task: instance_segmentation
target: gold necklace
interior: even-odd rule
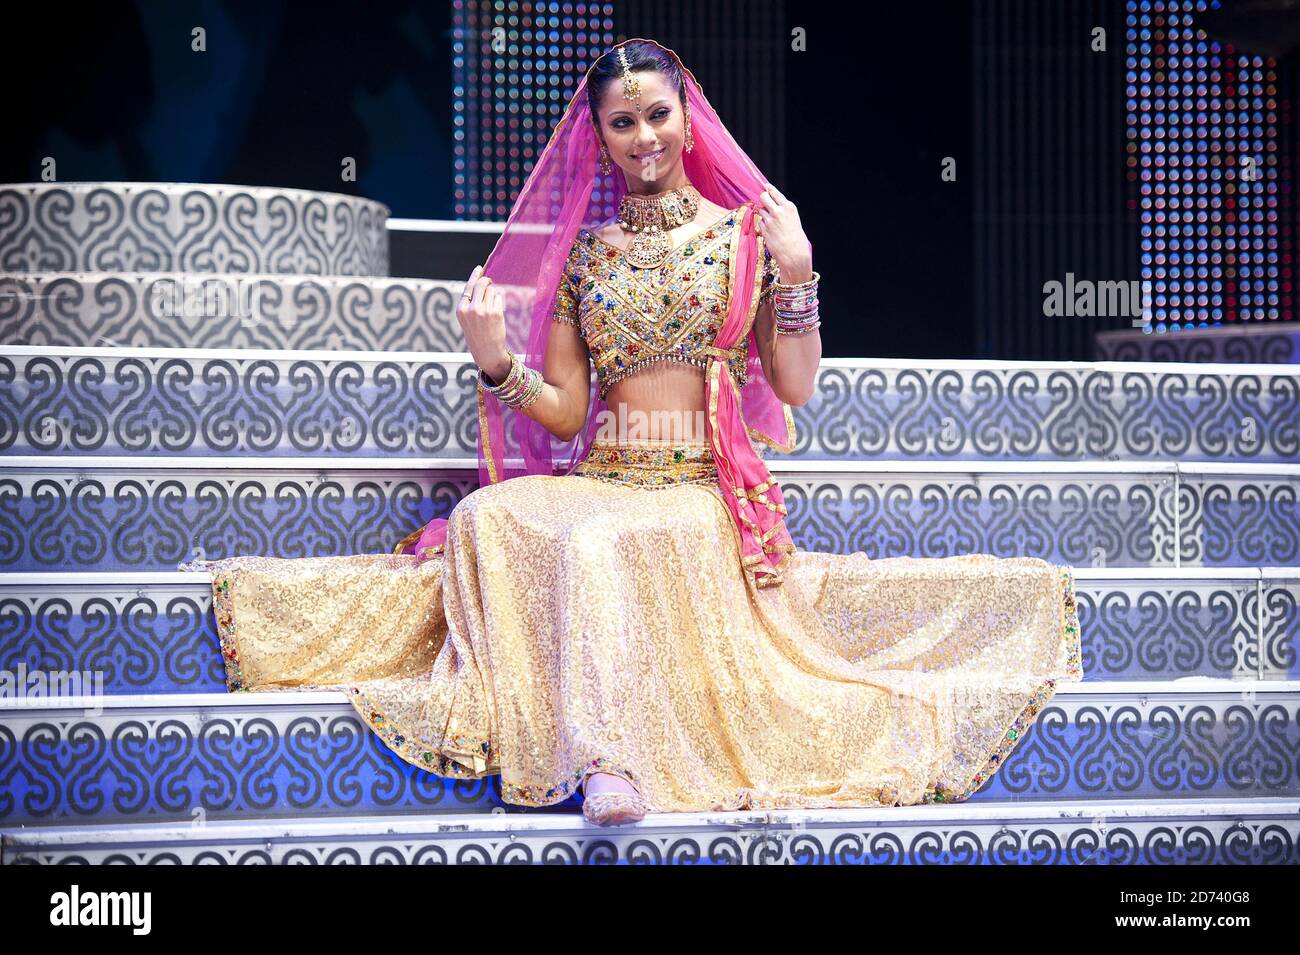
[[[699,210],[701,197],[697,189],[689,183],[681,187],[651,196],[642,196],[628,193],[620,200],[618,216],[620,229],[634,234],[624,253],[624,258],[631,266],[639,268],[654,268],[661,264],[672,253],[669,231],[694,220]]]

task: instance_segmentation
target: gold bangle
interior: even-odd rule
[[[498,385],[489,384],[483,368],[479,368],[479,380],[485,390],[494,395],[503,403],[515,409],[527,408],[537,400],[541,393],[544,380],[541,372],[528,367],[511,351],[511,368],[505,379]]]
[[[820,280],[820,273],[814,270],[811,278],[805,282],[790,284],[784,283],[779,280],[773,283],[776,289],[785,292],[800,292],[809,290],[817,286]]]
[[[516,384],[521,373],[521,363],[513,352],[509,352],[510,356],[510,367],[506,376],[499,384],[494,384],[490,381],[483,368],[479,365],[479,379],[485,389],[494,394],[499,395],[507,390],[508,386]]]
[[[776,334],[785,336],[802,335],[817,330],[821,324],[820,318],[811,324],[794,329],[788,329],[777,325],[776,330]]]

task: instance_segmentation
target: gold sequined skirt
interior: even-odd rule
[[[452,779],[500,774],[503,799],[516,805],[545,806],[566,800],[593,769],[622,775],[641,789],[653,811],[904,805],[965,800],[994,775],[1061,682],[1083,678],[1072,572],[1034,557],[872,558],[800,550],[780,587],[754,589],[740,569],[738,537],[711,473],[712,458],[703,444],[656,446],[601,443],[572,476],[525,476],[481,488],[462,499],[450,516],[445,553],[418,565],[412,556],[376,554],[294,559],[241,556],[211,563],[218,630],[231,691],[341,688],[385,745],[414,766]]]

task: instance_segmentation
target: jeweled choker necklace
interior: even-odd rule
[[[620,228],[634,235],[623,255],[630,265],[640,268],[654,268],[661,264],[672,252],[669,231],[694,220],[700,207],[701,196],[696,188],[689,183],[681,187],[654,195],[645,196],[628,193],[620,201],[618,215]]]

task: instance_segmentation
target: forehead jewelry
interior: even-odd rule
[[[636,112],[641,113],[641,105],[639,100],[641,92],[640,80],[631,70],[623,47],[619,47],[618,52],[623,70],[623,87],[624,99],[635,106]]]

